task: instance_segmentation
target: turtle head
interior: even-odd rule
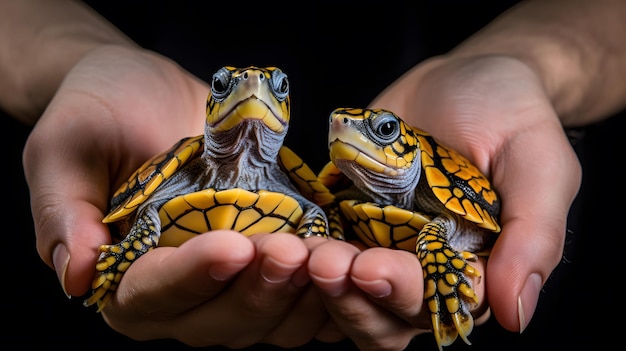
[[[206,120],[207,128],[213,132],[218,132],[231,130],[243,122],[253,120],[261,121],[266,127],[277,133],[282,134],[288,127],[290,116],[289,83],[287,75],[278,68],[274,67],[261,68],[257,67],[238,68],[226,66],[217,71],[212,77],[210,94],[208,96],[206,110]]]
[[[331,161],[356,184],[355,185],[375,199],[389,201],[399,201],[398,197],[404,197],[412,194],[419,179],[420,173],[420,153],[418,140],[411,127],[391,111],[380,109],[340,108],[333,111],[330,116],[329,127],[329,148]]]

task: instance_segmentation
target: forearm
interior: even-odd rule
[[[573,126],[592,122],[626,107],[626,0],[528,0],[502,15],[450,53],[452,57],[487,55],[499,55],[512,56],[525,62],[538,74],[564,125]]]
[[[34,124],[45,108],[68,71],[85,53],[96,47],[109,44],[126,45],[134,45],[132,41],[92,10],[79,1],[65,0],[0,0],[0,37],[3,38],[0,49],[0,108],[25,123]]]

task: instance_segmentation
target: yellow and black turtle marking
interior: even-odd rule
[[[246,235],[251,235],[264,232],[270,233],[279,232],[295,233],[303,213],[302,209],[297,200],[284,194],[262,190],[254,192],[238,188],[219,191],[212,189],[207,189],[179,196],[167,202],[160,208],[159,213],[162,223],[160,246],[178,246],[196,235],[218,229],[231,229]]]
[[[112,223],[128,215],[133,212],[158,188],[161,183],[167,179],[190,160],[197,157],[202,153],[204,140],[202,135],[194,137],[183,138],[170,149],[164,153],[155,156],[147,161],[138,169],[131,176],[126,183],[119,187],[112,197],[112,208],[102,221],[105,223]]]
[[[262,121],[265,126],[277,133],[281,133],[287,130],[290,119],[289,83],[284,73],[276,67],[268,67],[261,69],[254,67],[240,69],[227,65],[214,74],[212,82],[212,94],[207,97],[207,113],[206,120],[207,126],[213,129],[213,133],[230,130],[240,125],[243,120],[254,119]],[[239,89],[243,81],[248,85],[245,89]],[[269,84],[272,89],[265,89]],[[254,79],[257,75],[261,79]]]
[[[298,188],[302,194],[320,206],[324,206],[330,203],[334,200],[334,196],[326,186],[320,181],[315,173],[311,169],[299,156],[286,146],[283,146],[280,151],[278,161],[281,167],[290,177],[292,181]]]
[[[499,212],[499,201],[497,195],[490,182],[478,168],[462,155],[455,151],[440,144],[431,135],[414,127],[413,128],[421,150],[421,161],[428,183],[436,197],[450,210],[460,215],[465,219],[475,223],[479,226],[494,232],[500,232],[501,228],[496,217]]]
[[[480,274],[468,261],[476,262],[477,258],[476,254],[468,251],[458,251],[449,244],[446,233],[446,224],[438,218],[436,219],[424,225],[417,238],[416,251],[423,269],[424,281],[424,298],[431,313],[431,320],[436,341],[439,347],[451,345],[459,335],[467,344],[471,344],[468,337],[474,326],[473,318],[469,310],[470,306],[476,306],[480,302],[472,286],[472,280],[480,280]]]
[[[479,302],[472,285],[480,279],[480,273],[469,263],[476,260],[478,252],[488,252],[500,227],[498,222],[500,203],[496,192],[487,177],[464,156],[440,143],[427,133],[406,123],[390,111],[379,109],[363,109],[341,108],[330,113],[329,148],[331,161],[317,177],[334,193],[345,231],[349,230],[367,245],[415,251],[423,269],[425,288],[424,297],[431,314],[434,335],[439,348],[450,345],[460,336],[466,343],[474,325],[471,309]]]
[[[283,146],[280,151],[278,160],[280,165],[284,172],[288,174],[292,182],[304,196],[324,209],[327,217],[328,235],[334,239],[345,240],[345,239],[338,209],[334,207],[334,203],[335,197],[326,185],[297,154],[287,147]]]
[[[316,236],[329,237],[328,220],[324,211],[317,203],[325,204],[334,196],[317,180],[315,175],[299,157],[282,145],[287,131],[290,118],[289,85],[286,74],[276,67],[260,68],[256,67],[238,68],[227,66],[214,73],[206,106],[205,133],[199,136],[184,138],[168,150],[146,161],[112,196],[110,211],[102,222],[115,224],[111,232],[119,231],[121,241],[99,247],[100,256],[96,266],[96,276],[92,283],[92,294],[83,302],[87,306],[96,304],[100,312],[113,296],[124,274],[133,262],[157,246],[178,246],[198,234],[217,229],[232,229],[247,235],[262,233],[287,232],[303,237]]]
[[[360,240],[370,247],[383,247],[411,251],[415,251],[415,245],[419,233],[425,225],[431,221],[430,217],[423,213],[406,210],[390,205],[385,205],[369,202],[361,202],[357,200],[344,200],[339,202],[340,212]]]

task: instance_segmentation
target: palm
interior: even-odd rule
[[[580,184],[580,166],[549,100],[532,71],[517,61],[496,57],[448,62],[443,59],[438,59],[419,66],[384,92],[372,103],[373,107],[387,108],[403,116],[412,124],[431,133],[444,143],[466,155],[491,178],[502,199],[501,221],[503,230],[492,252],[487,270],[490,304],[497,318],[506,329],[519,330],[517,300],[528,275],[539,272],[543,282],[560,260],[565,232],[567,213]],[[522,280],[511,282],[511,272],[518,274]],[[533,306],[525,306],[532,312]]]
[[[55,233],[53,228],[63,228],[76,233],[90,232],[88,236],[79,235],[68,244],[77,246],[72,254],[72,263],[67,272],[65,292],[80,296],[87,291],[92,273],[85,268],[92,266],[97,256],[96,247],[111,240],[107,229],[100,221],[107,209],[110,194],[134,169],[148,158],[170,146],[181,137],[201,134],[204,121],[204,102],[207,91],[203,85],[167,61],[150,55],[104,50],[90,54],[72,69],[31,134],[24,150],[25,172],[33,200],[33,213],[40,252],[53,252],[42,248],[52,244],[63,233]],[[60,214],[50,211],[54,203],[63,203],[68,212]],[[52,266],[53,258],[44,254],[44,260]]]

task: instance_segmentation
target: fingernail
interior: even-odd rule
[[[388,281],[384,280],[367,281],[358,279],[352,278],[353,282],[362,290],[369,294],[375,298],[382,298],[390,295],[392,290],[391,284]]]
[[[538,301],[539,295],[542,285],[542,280],[539,274],[533,273],[528,277],[520,295],[518,297],[518,315],[520,327],[520,334],[525,330],[533,315]]]
[[[223,281],[231,279],[233,277],[243,269],[247,264],[237,264],[229,263],[227,264],[223,264],[215,265],[209,268],[209,274],[214,280],[219,281]]]
[[[346,276],[342,276],[334,278],[324,278],[311,274],[310,276],[314,281],[316,286],[323,290],[325,294],[331,297],[337,297],[343,294],[347,289],[348,285]]]
[[[65,284],[66,273],[69,265],[70,257],[69,253],[65,245],[59,244],[53,249],[53,263],[58,279],[59,280],[64,293],[68,298],[71,298],[71,295],[67,293],[66,289]]]
[[[292,265],[282,263],[277,261],[270,257],[265,257],[261,265],[260,273],[264,280],[270,283],[275,284],[284,282],[290,279],[296,270],[301,266],[300,264]]]

